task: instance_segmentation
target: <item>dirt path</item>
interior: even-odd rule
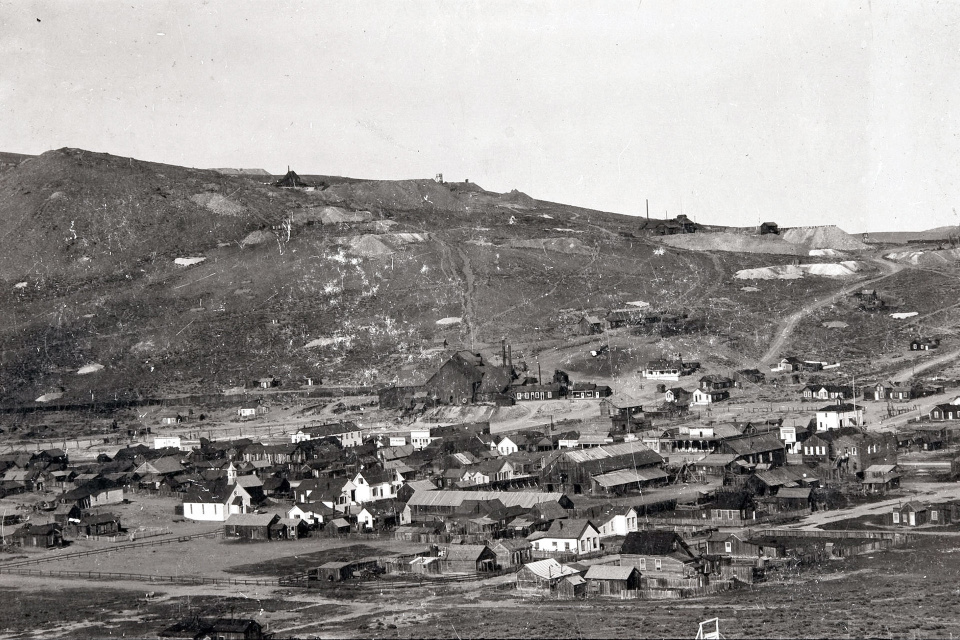
[[[915,485],[907,485],[908,493],[887,499],[883,501],[859,505],[851,508],[834,511],[821,511],[813,513],[802,519],[800,523],[782,528],[787,529],[813,530],[827,523],[855,518],[862,516],[889,512],[893,506],[908,500],[918,499],[935,502],[960,499],[960,485],[936,483],[919,483]],[[952,532],[959,536],[960,532]],[[908,491],[917,492],[912,494]]]
[[[960,355],[960,348],[944,353],[932,359],[919,363],[913,364],[893,373],[890,377],[893,380],[904,380],[930,369],[957,359]]]
[[[826,298],[807,304],[786,318],[777,329],[774,339],[762,357],[756,363],[757,368],[761,368],[780,355],[781,350],[800,321],[805,316],[820,308],[833,303],[839,299],[857,290],[888,278],[904,269],[903,265],[892,263],[879,258],[869,259],[882,270],[885,274],[869,279],[860,281],[842,288]]]
[[[476,325],[474,321],[474,275],[472,271],[469,257],[463,249],[458,246],[456,249],[458,255],[462,261],[462,272],[465,286],[462,292],[463,304],[463,322],[467,328],[471,345],[475,344],[476,336]]]

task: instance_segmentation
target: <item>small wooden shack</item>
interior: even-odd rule
[[[447,547],[441,555],[443,573],[482,573],[495,570],[498,555],[485,544],[483,545],[454,545]]]

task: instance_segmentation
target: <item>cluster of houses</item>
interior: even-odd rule
[[[420,413],[425,409],[440,405],[466,405],[480,403],[492,403],[502,407],[522,402],[572,398],[586,399],[606,397],[612,393],[610,387],[591,383],[573,383],[565,372],[556,370],[549,381],[529,374],[525,363],[519,361],[515,366],[511,347],[503,344],[498,365],[482,354],[469,351],[458,351],[447,357],[436,370],[417,367],[402,368],[395,382],[378,391],[380,408],[397,409],[410,413]]]
[[[179,497],[176,515],[188,520],[221,523],[227,538],[263,542],[376,531],[428,546],[423,553],[366,563],[329,563],[317,569],[316,579],[337,581],[378,570],[427,574],[517,571],[517,588],[546,595],[639,597],[640,592],[690,594],[761,579],[766,569],[785,559],[823,558],[874,547],[841,541],[829,544],[759,535],[749,538],[709,533],[719,527],[751,527],[829,507],[824,485],[839,482],[867,494],[889,492],[899,487],[898,449],[915,444],[890,433],[867,433],[863,428],[863,408],[853,401],[853,389],[842,385],[809,384],[799,392],[804,399],[824,403],[806,427],[784,425],[782,421],[676,424],[655,428],[638,399],[594,385],[574,385],[558,370],[551,385],[600,399],[601,420],[578,431],[573,420],[559,428],[527,429],[494,436],[485,422],[366,434],[350,421],[303,426],[286,441],[268,445],[245,437],[229,441],[202,440],[197,448],[185,452],[172,440],[157,437],[154,448],[133,445],[89,464],[75,465],[58,449],[0,456],[0,486],[5,492],[54,491],[59,495],[47,504],[52,522],[8,528],[3,539],[13,545],[55,547],[71,537],[116,535],[122,531],[119,520],[104,509],[119,502],[129,490]],[[505,346],[502,366],[489,365],[481,356],[458,351],[423,386],[386,389],[380,397],[406,404],[417,399],[458,403],[511,397],[546,386],[521,383]],[[733,389],[763,382],[762,372],[744,369],[733,376],[703,375],[693,391],[662,386],[667,405],[719,402]],[[951,506],[911,503],[891,516],[891,524],[909,526],[960,518]],[[698,369],[680,359],[647,363],[648,378],[667,381]],[[960,399],[937,407],[937,420],[960,419]]]
[[[687,315],[652,310],[648,308],[631,307],[608,310],[604,313],[589,313],[580,317],[576,324],[578,334],[583,335],[598,335],[607,331],[627,327],[632,327],[637,329],[650,328],[675,328],[685,319]]]
[[[55,499],[41,501],[22,514],[4,514],[1,535],[3,544],[24,547],[48,548],[61,546],[67,541],[90,537],[115,536],[121,533],[121,523],[119,517],[100,508],[121,503],[124,498],[123,480],[109,467],[105,469],[101,462],[79,466],[71,465],[67,454],[60,449],[53,448],[30,453],[12,453],[0,456],[0,469],[3,469],[0,484],[4,497],[12,496],[16,497],[49,492],[57,494]]]

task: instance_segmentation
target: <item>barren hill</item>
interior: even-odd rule
[[[538,200],[518,191],[498,195],[471,183],[442,183],[431,180],[375,181],[346,179],[315,190],[277,188],[258,176],[230,175],[62,148],[33,158],[0,175],[0,234],[5,244],[0,260],[0,384],[8,401],[28,401],[54,390],[71,399],[220,391],[271,374],[296,387],[307,375],[342,384],[390,381],[402,365],[417,364],[440,337],[456,348],[497,348],[503,337],[528,356],[551,348],[556,361],[583,362],[584,348],[570,341],[583,310],[623,308],[629,301],[647,300],[653,308],[685,318],[676,336],[649,332],[631,339],[624,366],[641,366],[644,357],[695,345],[705,359],[711,354],[762,354],[773,329],[769,320],[841,286],[828,278],[762,282],[763,295],[744,293],[733,273],[769,265],[769,256],[732,252],[721,254],[665,246],[640,232],[637,218]],[[103,366],[84,376],[76,372],[93,363]]]

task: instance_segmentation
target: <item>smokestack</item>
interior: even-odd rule
[[[505,339],[501,339],[501,362],[502,366],[507,366],[506,355],[506,350]]]
[[[512,347],[511,345],[507,345],[507,350],[508,366],[512,367],[513,366],[512,359]]]
[[[649,211],[649,199],[646,199],[646,216],[649,221],[650,216]]]

